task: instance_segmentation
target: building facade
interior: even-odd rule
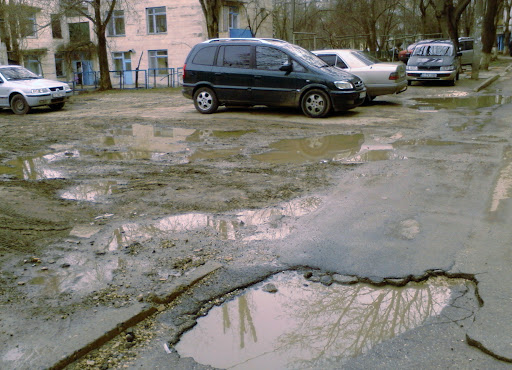
[[[206,40],[208,35],[206,22],[199,0],[148,0],[141,2],[134,0],[118,1],[106,30],[109,67],[114,88],[118,82],[125,86],[138,85],[151,80],[150,85],[164,85],[182,68],[187,54],[196,43]],[[27,23],[23,26],[25,36],[18,39],[19,51],[15,59],[9,56],[9,62],[23,65],[34,72],[48,78],[71,82],[84,85],[93,85],[97,79],[97,73],[99,69],[97,53],[97,40],[94,30],[94,23],[79,12],[65,11],[60,0],[50,0],[44,7],[41,0],[32,0]],[[243,0],[239,1],[221,1],[219,8],[219,37],[251,37],[250,29],[258,29],[256,37],[272,37],[272,0]],[[84,0],[82,9],[90,14],[93,12]]]

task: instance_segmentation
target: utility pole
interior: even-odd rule
[[[291,25],[292,43],[295,44],[295,14],[296,0],[292,0],[292,8],[291,13],[292,20]]]

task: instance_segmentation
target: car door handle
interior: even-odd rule
[[[256,79],[260,79],[263,77],[260,75],[255,75],[254,78]]]
[[[225,74],[221,72],[216,72],[215,75],[219,76]]]

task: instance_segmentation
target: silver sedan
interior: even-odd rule
[[[329,65],[338,67],[357,76],[362,79],[367,88],[367,102],[380,95],[401,93],[407,89],[407,83],[405,66],[402,62],[390,63],[384,63],[377,59],[362,51],[347,49],[333,49],[312,51]]]
[[[26,114],[32,107],[48,105],[52,110],[61,110],[73,92],[69,85],[63,82],[45,79],[35,74],[23,67],[15,65],[0,65],[0,109],[4,107],[9,108],[16,114]]]

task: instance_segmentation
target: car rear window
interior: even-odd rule
[[[215,46],[209,46],[211,47],[206,47],[198,51],[193,60],[194,65],[195,64],[212,66],[214,62],[217,47]]]

